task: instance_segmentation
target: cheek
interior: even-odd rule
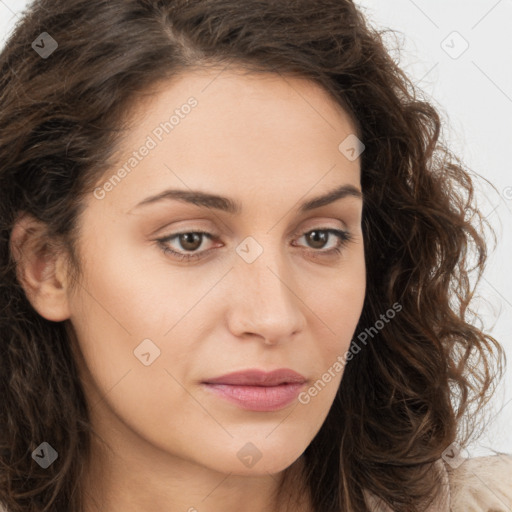
[[[310,365],[314,366],[313,375],[309,386],[304,389],[298,397],[298,401],[308,422],[312,424],[314,433],[319,429],[325,420],[334,401],[339,388],[343,383],[343,376],[347,362],[347,357],[359,318],[362,310],[364,298],[364,280],[357,279],[353,276],[342,285],[337,288],[337,293],[332,293],[320,295],[317,304],[320,320],[316,319],[312,330],[314,343],[308,350]]]
[[[78,303],[85,318],[95,319],[92,328],[118,332],[125,337],[129,336],[132,343],[147,338],[163,336],[186,312],[186,305],[191,302],[186,295],[194,295],[194,286],[184,282],[183,273],[178,269],[172,271],[161,256],[157,247],[146,243],[138,243],[128,242],[129,238],[118,230],[113,229],[99,232],[97,237],[83,236],[91,239],[90,245],[83,243],[84,275]]]
[[[325,411],[330,405],[341,383],[347,360],[347,354],[351,346],[351,341],[357,333],[355,331],[363,309],[366,287],[366,275],[364,259],[364,253],[362,249],[353,253],[351,258],[346,260],[338,273],[327,282],[322,289],[309,287],[315,293],[309,293],[308,298],[313,312],[311,322],[315,326],[314,333],[318,355],[317,360],[322,362],[316,369],[316,379],[312,386],[304,392],[302,403],[308,403]]]
[[[173,294],[162,280],[162,275],[144,260],[144,255],[136,249],[117,249],[120,245],[113,234],[108,237],[92,239],[91,244],[82,250],[83,260],[82,277],[76,293],[71,299],[71,322],[76,332],[85,364],[102,395],[117,387],[131,392],[140,389],[159,389],[169,384],[170,378],[163,370],[164,365],[159,365],[167,355],[170,335],[163,338],[164,333],[170,330],[183,314],[178,304],[179,298],[177,293]],[[186,344],[176,347],[176,356],[180,358],[187,349]],[[143,363],[149,359],[159,371],[158,375]]]
[[[328,335],[323,338],[326,342],[324,346],[327,351],[335,351],[339,353],[340,349],[347,349],[360,317],[363,308],[366,290],[366,274],[363,249],[358,247],[350,257],[340,265],[339,271],[332,273],[328,278],[318,282],[315,288],[311,282],[307,285],[309,290],[306,296],[313,312],[316,316],[315,325],[323,326]]]
[[[207,420],[182,386],[190,369],[192,339],[183,332],[183,328],[193,329],[187,319],[185,305],[192,303],[193,293],[189,290],[190,300],[184,297],[186,283],[175,284],[176,292],[168,287],[176,278],[148,264],[136,253],[121,250],[119,254],[106,244],[101,251],[101,259],[90,255],[89,264],[84,265],[84,278],[73,303],[71,321],[76,331],[83,360],[81,376],[91,405],[93,422],[98,425],[115,422],[119,419],[134,431],[158,445],[180,436],[183,429],[193,430],[191,425],[183,426],[183,418],[196,417],[195,426]],[[172,411],[182,411],[178,418]]]

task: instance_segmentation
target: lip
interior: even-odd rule
[[[305,377],[291,369],[280,369],[269,372],[256,369],[235,372],[201,382],[205,389],[243,409],[264,412],[276,411],[284,408],[293,402],[306,382]]]
[[[256,386],[274,386],[285,383],[303,383],[307,380],[304,376],[288,368],[283,368],[268,372],[257,369],[253,369],[233,372],[219,377],[206,379],[205,383],[212,384],[243,385]]]

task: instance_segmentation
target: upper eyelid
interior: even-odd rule
[[[177,237],[181,235],[193,233],[199,233],[204,235],[212,239],[220,237],[221,235],[213,230],[190,228],[186,228],[172,233],[171,234],[159,237],[159,239],[169,239]],[[349,231],[347,228],[338,226],[330,226],[321,224],[316,226],[305,229],[299,229],[293,230],[291,236],[295,237],[304,235],[316,230],[323,231],[335,230],[349,233]]]
[[[350,231],[347,226],[346,222],[339,218],[330,218],[327,220],[313,220],[314,224],[307,228],[294,228],[289,236],[295,236],[299,234],[304,234],[314,230],[319,230],[336,229],[342,231]],[[221,236],[218,229],[209,227],[205,228],[193,226],[192,227],[176,228],[179,231],[173,232],[166,236],[160,238],[168,238],[177,235],[191,233],[206,233],[217,237]],[[329,225],[327,224],[334,221],[341,223],[342,225]],[[232,234],[232,230],[228,229],[229,233]],[[299,223],[303,225],[303,222]]]

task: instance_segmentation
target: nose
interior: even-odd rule
[[[296,335],[303,330],[306,322],[303,311],[306,306],[290,269],[279,255],[273,256],[270,251],[266,251],[250,264],[242,260],[236,262],[232,277],[236,284],[229,299],[228,323],[231,332],[238,337],[258,336],[266,345],[273,345],[289,341]]]

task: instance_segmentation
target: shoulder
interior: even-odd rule
[[[478,512],[508,512],[512,510],[512,454],[497,454],[497,455],[477,457],[464,459],[461,464],[454,467],[447,463],[443,464],[448,475],[450,491],[450,504],[453,512],[473,511]]]
[[[426,512],[512,512],[512,454],[498,454],[498,455],[456,459],[448,462],[441,458],[432,465],[439,483],[439,490]],[[367,505],[372,512],[393,512],[381,500],[365,489],[363,492]]]

